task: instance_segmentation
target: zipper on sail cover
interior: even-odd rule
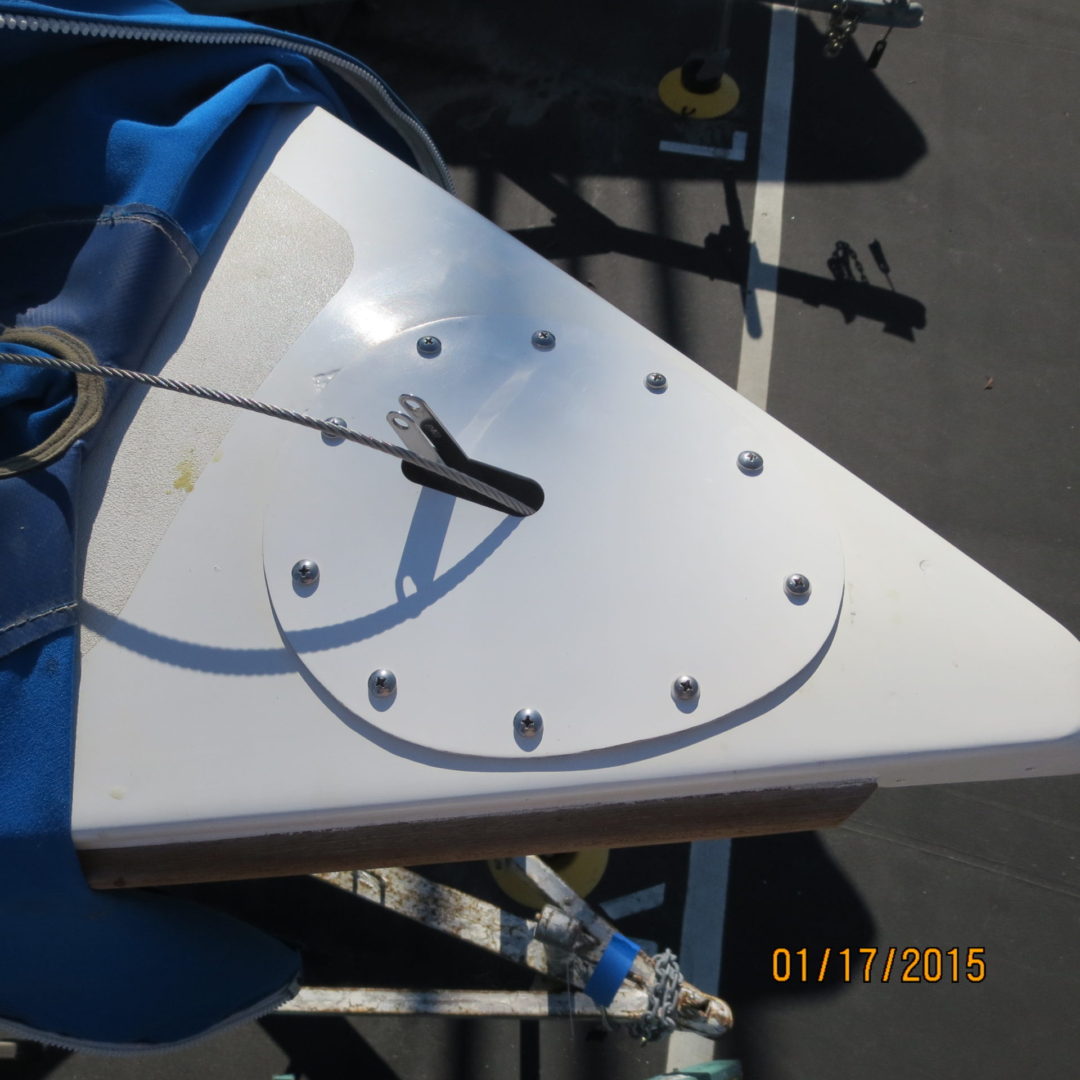
[[[152,24],[117,23],[14,12],[10,9],[0,9],[0,30],[50,33],[124,40],[213,45],[254,45],[288,49],[316,61],[345,81],[387,122],[400,134],[415,157],[423,174],[453,194],[454,185],[446,165],[430,136],[418,120],[398,103],[385,83],[370,69],[345,55],[306,39],[277,33],[253,25],[251,29],[181,29]]]

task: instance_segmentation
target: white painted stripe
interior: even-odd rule
[[[665,895],[666,887],[664,882],[611,900],[599,905],[609,918],[617,920],[636,913],[654,909],[662,905]]]
[[[721,967],[724,924],[730,864],[731,839],[694,842],[691,846],[687,882],[687,890],[679,952],[679,962],[684,978],[706,993],[715,994],[718,990]],[[689,1032],[675,1032],[669,1039],[666,1070],[670,1072],[712,1060],[715,1048],[713,1041]]]
[[[679,1071],[706,1064],[714,1060],[715,1046],[713,1041],[693,1032],[676,1030],[671,1033],[668,1039],[664,1080],[675,1080],[680,1075]]]
[[[731,840],[725,839],[695,842],[691,845],[686,896],[679,956],[680,965],[685,978],[707,993],[714,994],[718,986],[722,955],[723,928],[729,873]]]
[[[750,236],[750,255],[742,336],[736,390],[762,408],[766,408],[772,355],[783,216],[783,205],[795,53],[797,15],[794,9],[773,4],[771,11],[770,37],[757,176]]]
[[[747,143],[747,133],[743,131],[734,131],[732,138],[732,144],[730,148],[725,148],[668,140],[660,140],[659,149],[664,152],[679,153],[690,155],[728,160],[738,162],[745,160]]]

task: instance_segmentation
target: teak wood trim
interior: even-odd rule
[[[188,884],[395,865],[416,865],[575,849],[586,846],[637,846],[709,838],[760,835],[835,827],[872,795],[877,783],[869,779],[828,784],[524,811],[219,840],[84,850],[78,856],[91,887],[102,889]]]

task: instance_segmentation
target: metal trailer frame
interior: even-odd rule
[[[830,14],[838,7],[845,8],[850,15],[857,16],[860,22],[869,25],[907,29],[920,27],[924,17],[924,6],[916,0],[845,0],[787,0],[769,0],[773,3],[781,4],[802,10]]]
[[[428,990],[306,987],[279,1011],[284,1014],[387,1015],[434,1015],[464,1017],[599,1018],[651,1041],[678,1029],[717,1039],[733,1025],[730,1006],[683,980],[670,951],[652,957],[638,950],[609,1003],[599,1004],[583,991],[615,942],[626,942],[611,923],[588,904],[537,855],[508,859],[513,871],[541,890],[549,900],[535,919],[527,919],[457,889],[433,882],[412,870],[397,868],[335,872],[316,875],[331,885],[529,969],[548,985],[535,990]]]

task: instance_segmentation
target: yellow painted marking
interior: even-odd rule
[[[678,115],[693,119],[706,120],[722,116],[734,109],[740,99],[740,91],[734,80],[727,73],[722,77],[720,85],[715,91],[705,94],[691,93],[682,83],[681,68],[676,68],[666,74],[659,84],[658,93],[663,104]]]
[[[544,857],[545,861],[582,897],[587,896],[598,884],[607,866],[610,851],[601,847]],[[509,859],[494,859],[488,861],[488,866],[497,884],[504,893],[525,906],[541,909],[548,901],[540,890],[508,867]]]

